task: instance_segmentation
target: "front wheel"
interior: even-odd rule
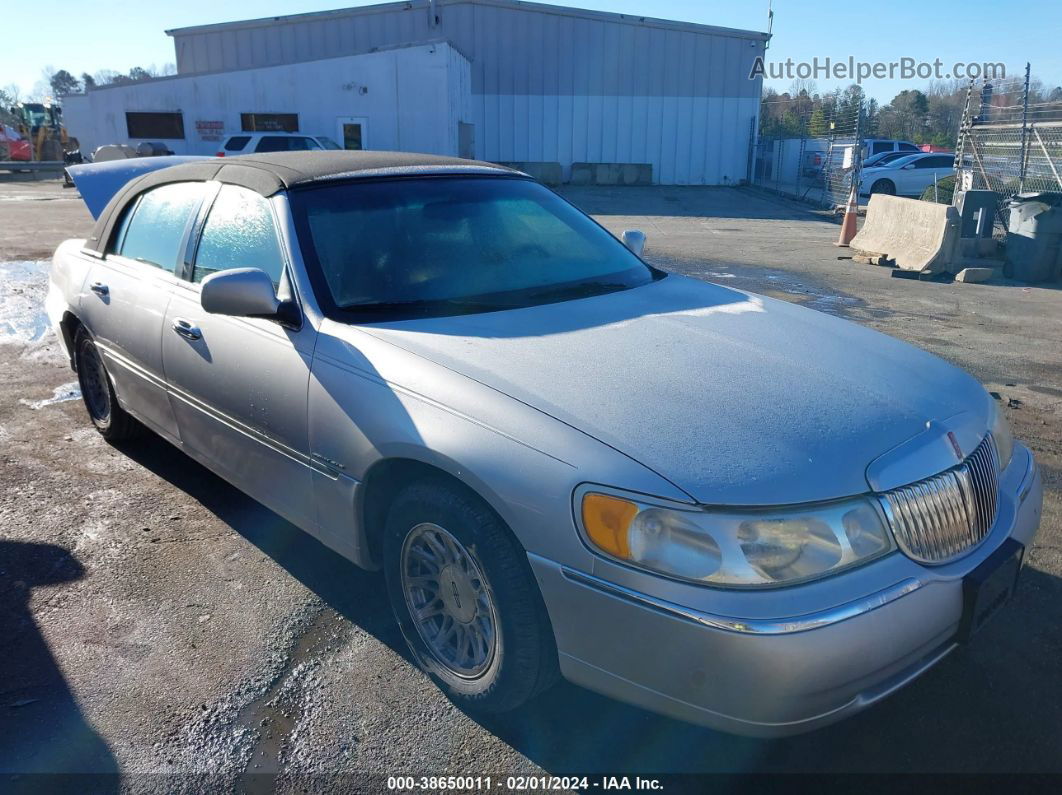
[[[419,665],[459,707],[486,712],[500,712],[514,709],[554,683],[557,677],[557,654],[551,627],[524,552],[503,522],[479,499],[445,482],[425,481],[408,486],[392,504],[387,521],[384,548],[385,575],[391,604],[404,636]]]

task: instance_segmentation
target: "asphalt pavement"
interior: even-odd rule
[[[1062,289],[1008,283],[969,285],[895,280],[886,269],[854,264],[832,245],[838,226],[796,204],[744,188],[569,188],[562,192],[615,232],[636,226],[648,233],[647,257],[664,268],[805,304],[907,339],[968,369],[998,395],[1017,436],[1032,447],[1045,473],[1044,527],[1027,560],[1018,595],[972,643],[878,706],[842,723],[801,737],[768,741],[734,737],[655,716],[564,683],[517,712],[488,719],[460,712],[411,664],[390,616],[380,575],[361,571],[155,437],[112,447],[95,434],[76,395],[76,382],[42,320],[46,258],[63,237],[84,236],[92,223],[74,192],[49,183],[0,183],[0,670],[0,786],[35,788],[34,771],[91,771],[118,775],[94,781],[102,789],[197,791],[205,788],[383,790],[386,776],[716,772],[1062,772],[1062,329]]]

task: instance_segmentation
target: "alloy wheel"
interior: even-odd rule
[[[481,569],[465,547],[453,535],[437,524],[423,522],[413,527],[406,536],[401,553],[401,576],[402,590],[410,617],[422,641],[434,657],[452,673],[466,679],[477,678],[489,668],[495,657],[498,641],[498,620],[493,596]]]

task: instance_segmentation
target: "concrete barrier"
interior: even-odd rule
[[[572,164],[570,183],[577,185],[652,185],[652,165],[641,163],[589,163],[577,162]]]
[[[868,253],[885,254],[902,269],[931,273],[946,272],[955,255],[959,238],[960,218],[958,211],[953,206],[875,193],[870,199],[863,227],[851,242],[851,248]]]

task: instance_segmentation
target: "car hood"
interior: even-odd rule
[[[375,324],[361,328],[400,347],[485,384],[578,429],[647,466],[703,504],[758,505],[818,501],[867,492],[882,486],[867,471],[879,457],[896,471],[896,449],[932,432],[947,433],[949,418],[963,417],[965,447],[986,433],[989,397],[968,374],[917,348],[851,322],[784,302],[675,275],[643,287],[584,299],[491,313]],[[912,480],[942,469],[931,455],[928,471],[899,467]]]

